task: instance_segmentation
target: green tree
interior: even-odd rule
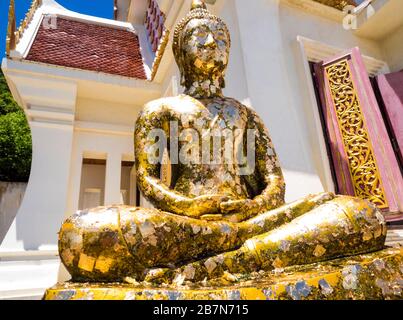
[[[14,100],[8,87],[3,74],[0,69],[0,181],[5,181],[24,182],[28,181],[30,172],[32,152],[32,145],[30,129],[23,111]]]

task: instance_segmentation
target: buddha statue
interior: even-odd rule
[[[149,102],[138,116],[135,128],[135,149],[137,184],[145,198],[154,205],[154,209],[115,205],[79,211],[64,222],[59,233],[59,250],[61,259],[74,281],[97,282],[121,282],[128,278],[155,284],[178,283],[178,279],[195,283],[208,279],[215,279],[230,274],[246,274],[261,270],[268,271],[289,266],[307,264],[383,249],[386,235],[386,225],[382,215],[376,206],[367,201],[353,197],[339,196],[327,192],[308,196],[288,204],[284,203],[285,185],[279,162],[268,132],[262,120],[253,109],[223,94],[225,72],[228,62],[231,40],[226,24],[218,17],[209,13],[203,1],[197,0],[192,3],[191,11],[176,27],[173,43],[173,52],[181,74],[181,83],[185,88],[184,94]],[[162,168],[170,168],[170,179],[161,179]]]

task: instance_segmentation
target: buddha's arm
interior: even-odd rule
[[[267,129],[258,115],[253,110],[252,113],[255,123],[257,132],[256,143],[256,173],[263,182],[265,186],[261,193],[253,199],[263,211],[274,209],[284,204],[285,189],[285,185],[283,176],[279,161]]]
[[[218,213],[219,207],[219,203],[223,200],[221,196],[203,196],[195,198],[190,198],[171,189],[161,181],[160,177],[161,159],[156,159],[152,156],[156,154],[156,147],[160,141],[155,133],[165,135],[164,140],[168,141],[169,137],[169,116],[160,110],[154,111],[146,106],[138,118],[136,123],[135,132],[135,151],[137,178],[137,184],[145,197],[155,206],[159,209],[178,214],[193,217],[198,217],[204,214]],[[162,158],[162,152],[158,155]]]
[[[268,132],[259,116],[252,110],[249,117],[249,121],[256,130],[255,139],[255,169],[252,177],[245,176],[245,180],[249,181],[253,184],[252,189],[261,190],[253,199],[248,199],[235,201],[231,201],[221,204],[221,211],[226,214],[230,214],[236,212],[242,212],[243,220],[262,212],[276,208],[284,204],[285,185],[282,173],[278,159]],[[255,185],[258,180],[260,186]]]

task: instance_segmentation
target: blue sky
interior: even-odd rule
[[[59,4],[70,10],[82,13],[100,17],[108,18],[113,19],[113,0],[56,0]],[[5,53],[5,45],[7,28],[9,0],[0,0],[0,61],[4,57]],[[31,0],[15,0],[17,27],[18,28],[20,20],[23,19],[31,4]]]

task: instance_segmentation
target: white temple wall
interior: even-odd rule
[[[166,75],[162,84],[162,92],[161,96],[164,97],[174,96],[183,93],[183,89],[180,84],[180,74],[176,64],[175,60],[173,59],[171,64],[167,71]],[[170,45],[167,49],[168,50],[172,50]]]
[[[137,116],[142,107],[141,105],[136,105],[136,101],[127,101],[126,104],[103,100],[98,100],[87,98],[78,98],[75,117],[76,121],[88,121],[96,123],[102,123],[122,125],[134,127]]]
[[[322,165],[327,159],[327,154],[318,148],[321,132],[320,124],[314,122],[312,113],[316,112],[307,93],[306,77],[298,45],[297,37],[301,35],[328,45],[348,49],[358,45],[364,54],[376,58],[383,59],[382,50],[376,42],[357,38],[349,31],[343,30],[342,23],[289,7],[278,0],[264,0],[248,1],[236,0],[226,2],[220,15],[225,16],[231,2],[235,5],[239,26],[240,43],[242,47],[247,92],[250,103],[263,119],[268,128],[277,151],[283,170],[287,186],[286,200],[291,201],[310,193],[320,192],[324,190],[331,190],[325,179],[327,168]],[[233,26],[234,22],[229,19],[230,28],[237,33],[237,28]],[[237,61],[236,53],[232,52],[231,59]],[[234,81],[232,76],[227,83]],[[238,41],[235,35],[234,42]]]
[[[57,246],[57,233],[63,220],[63,214],[66,208],[67,202],[67,193],[70,169],[70,160],[72,148],[72,144],[73,130],[72,126],[51,124],[47,125],[30,122],[34,153],[33,151],[31,173],[23,201],[16,217],[0,247],[0,251],[48,250],[56,250]]]
[[[70,172],[70,164],[73,136],[73,118],[77,89],[76,85],[70,81],[58,79],[50,79],[35,73],[24,73],[19,70],[15,63],[3,60],[2,68],[6,75],[13,94],[17,101],[23,108],[28,118],[32,137],[32,160],[30,176],[24,197],[17,214],[0,247],[0,252],[4,252],[32,250],[57,250],[57,232],[62,222],[67,203],[67,195]]]
[[[403,70],[403,25],[389,35],[387,38],[382,41],[381,46],[391,71],[391,72],[395,72]]]
[[[134,165],[132,166],[122,166],[121,173],[121,183],[120,190],[125,192],[125,194],[121,194],[123,204],[131,205],[135,205],[136,203],[136,177]]]
[[[33,143],[33,157],[31,174],[23,201],[17,215],[0,247],[0,252],[12,252],[30,250],[57,250],[57,233],[64,218],[75,212],[78,208],[83,157],[106,160],[105,189],[105,204],[121,203],[121,161],[133,161],[133,134],[135,121],[138,113],[144,103],[160,96],[160,85],[127,78],[34,64],[4,59],[2,66],[14,96],[27,114],[31,127]]]
[[[309,191],[304,190],[306,179],[294,179],[293,183],[289,182],[289,187],[294,188],[297,199],[300,195],[295,190],[303,190],[302,192],[335,191],[331,176],[328,157],[325,148],[325,144],[317,104],[313,103],[309,95],[309,86],[312,82],[308,83],[304,67],[304,62],[296,37],[300,36],[314,40],[327,45],[345,50],[358,46],[364,55],[383,60],[382,50],[376,41],[357,38],[350,30],[344,30],[341,22],[328,19],[280,3],[279,10],[280,29],[282,40],[282,48],[285,70],[283,71],[287,78],[290,102],[300,129],[300,137],[302,141],[308,163],[303,172],[309,174],[308,181],[312,183]],[[315,181],[312,179],[316,174]]]
[[[249,95],[246,78],[244,59],[242,49],[242,42],[240,36],[238,18],[234,1],[225,1],[218,15],[227,23],[231,36],[231,43],[232,41],[229,63],[226,76],[226,87],[224,90],[225,95],[235,98],[246,105],[250,105],[249,99]]]
[[[76,128],[74,134],[72,161],[72,166],[69,187],[68,208],[65,217],[69,216],[78,210],[79,204],[82,169],[83,158],[94,159],[101,159],[106,160],[104,200],[105,205],[119,204],[121,200],[120,192],[121,188],[121,161],[134,161],[133,131],[110,133],[104,133],[91,129]]]
[[[106,165],[90,164],[83,164],[82,165],[80,182],[79,209],[85,209],[99,206],[103,205],[104,201],[105,181]]]
[[[17,182],[4,182],[0,181],[0,244],[8,231],[10,226],[14,220],[23,199],[26,189],[27,183]]]
[[[121,186],[121,161],[134,161],[133,135],[135,124],[138,114],[142,107],[137,105],[135,101],[128,100],[127,103],[115,102],[104,100],[98,100],[91,98],[80,97],[77,100],[75,129],[74,136],[72,160],[72,171],[70,179],[69,190],[68,210],[66,210],[66,217],[78,210],[79,206],[81,176],[83,158],[92,159],[99,159],[106,160],[106,164],[104,196],[103,205],[120,204],[121,198],[120,192]]]

